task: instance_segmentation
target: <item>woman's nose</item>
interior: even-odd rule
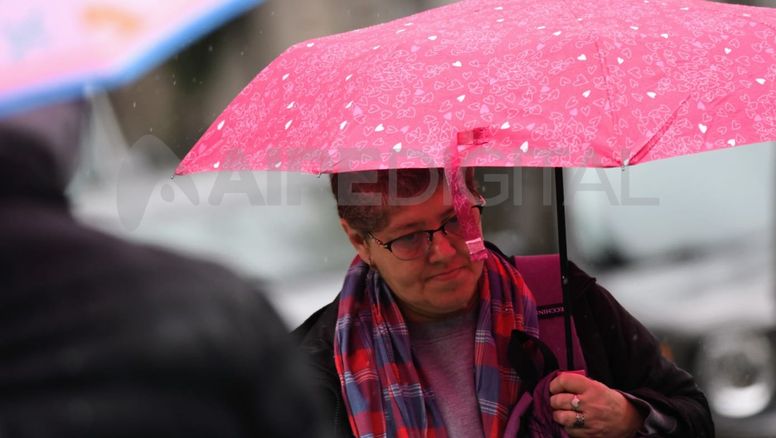
[[[451,258],[456,254],[456,250],[451,241],[450,240],[450,236],[442,232],[438,232],[433,234],[431,241],[431,246],[429,254],[429,261],[434,262],[445,261]]]

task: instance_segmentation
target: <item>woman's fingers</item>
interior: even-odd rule
[[[592,436],[630,436],[641,426],[643,419],[636,409],[619,391],[613,390],[602,383],[579,375],[566,373],[558,376],[551,384],[556,392],[550,397],[550,405],[553,410],[553,419],[565,429],[570,436],[574,438]]]
[[[578,394],[584,392],[590,384],[591,380],[583,375],[572,372],[562,372],[550,382],[549,388],[550,394],[556,394],[564,392]]]
[[[581,411],[583,408],[583,403],[582,398],[579,394],[565,393],[560,393],[554,395],[550,397],[550,404],[552,408],[558,410]]]
[[[557,410],[553,412],[553,418],[555,422],[567,429],[584,429],[587,425],[587,420],[584,413],[567,410]]]

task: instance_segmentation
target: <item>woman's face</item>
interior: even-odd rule
[[[417,321],[440,319],[465,310],[474,301],[478,281],[482,271],[483,261],[472,262],[463,238],[440,232],[435,233],[428,252],[423,256],[410,260],[401,260],[370,238],[364,239],[343,220],[342,225],[362,259],[376,268],[394,293],[405,317]],[[442,185],[426,202],[395,208],[390,216],[387,227],[373,235],[383,243],[416,231],[435,229],[454,216],[454,210],[446,195],[448,189]],[[479,212],[474,215],[479,219]]]

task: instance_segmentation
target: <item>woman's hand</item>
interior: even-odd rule
[[[632,437],[641,426],[643,422],[641,415],[636,409],[620,392],[611,389],[602,383],[572,372],[562,372],[550,382],[549,389],[551,394],[550,403],[553,410],[553,420],[563,426],[571,437]]]

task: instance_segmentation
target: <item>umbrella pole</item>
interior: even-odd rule
[[[561,284],[563,295],[564,323],[566,346],[566,360],[568,370],[574,370],[574,351],[573,351],[571,319],[572,309],[572,301],[570,296],[568,274],[568,259],[566,241],[565,212],[565,205],[563,179],[563,169],[559,167],[554,168],[557,218],[558,242],[560,261]]]

